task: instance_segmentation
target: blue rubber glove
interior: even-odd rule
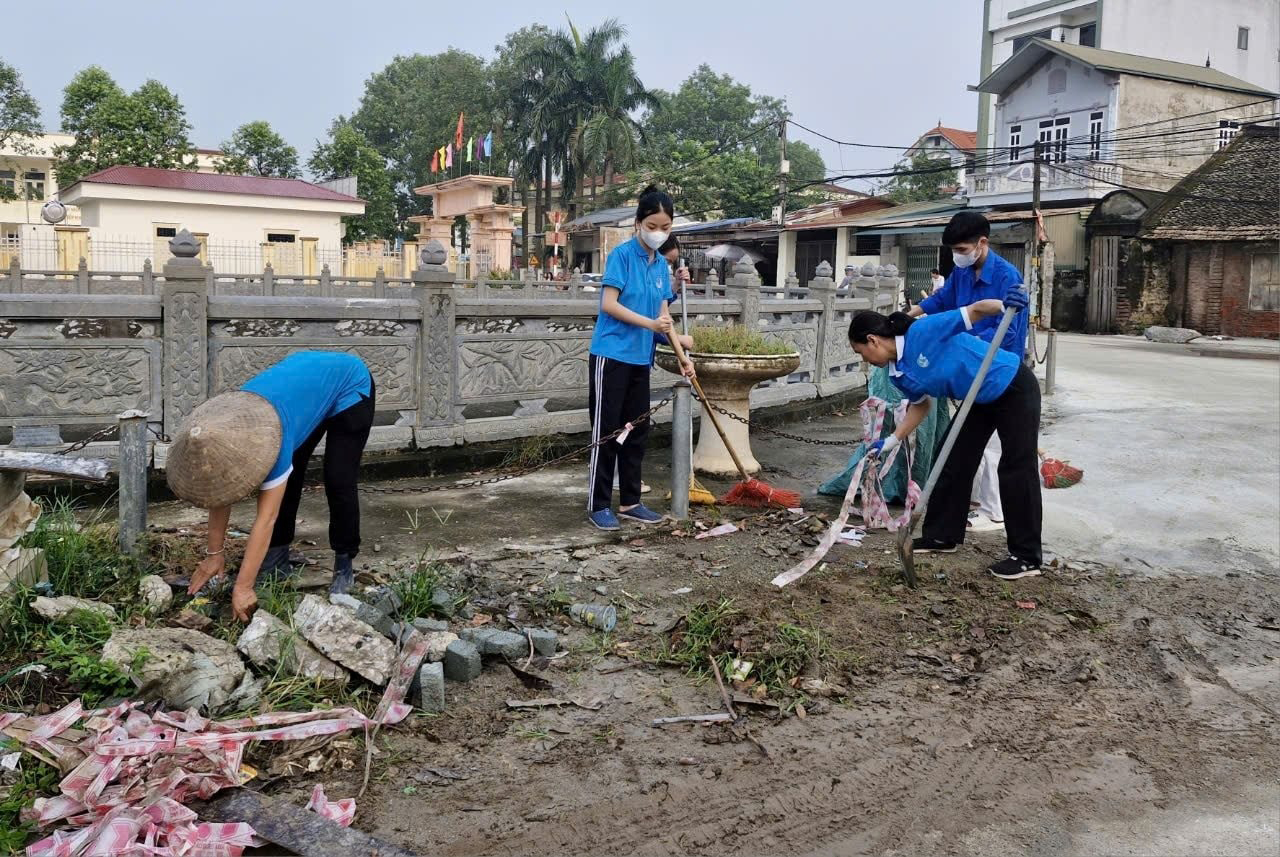
[[[867,451],[867,455],[884,457],[888,455],[899,443],[897,436],[892,434],[886,437],[876,440],[870,444]]]
[[[1029,292],[1020,284],[1009,289],[1003,299],[1003,303],[1006,308],[1013,307],[1020,311],[1026,309],[1029,304]]]

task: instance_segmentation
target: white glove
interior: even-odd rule
[[[873,455],[877,455],[882,458],[886,457],[901,443],[895,434],[891,434],[885,438],[879,439],[871,444],[868,450],[868,454]]]

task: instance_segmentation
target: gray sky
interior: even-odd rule
[[[628,28],[641,79],[649,86],[673,90],[701,61],[750,85],[753,91],[786,98],[796,121],[841,140],[906,145],[937,122],[968,130],[976,126],[976,96],[965,87],[977,82],[982,18],[981,0],[791,0],[787,2],[696,0],[620,4],[567,0],[547,4],[503,1],[444,3],[329,0],[220,0],[212,4],[144,2],[140,0],[55,0],[41,8],[52,16],[39,25],[56,38],[7,38],[0,55],[17,67],[42,108],[47,128],[57,128],[62,89],[75,72],[91,63],[101,65],[127,90],[154,76],[175,91],[185,105],[197,147],[215,147],[243,122],[265,118],[306,158],[334,116],[354,110],[366,79],[398,54],[434,53],[452,46],[489,58],[506,33],[533,22],[562,27],[566,11],[581,29],[614,15]],[[793,129],[792,134],[819,147],[832,171],[865,171],[893,165],[896,152],[841,148]]]

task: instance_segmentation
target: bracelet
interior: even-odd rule
[[[206,557],[222,555],[225,553],[225,546],[216,551],[212,551],[207,548],[206,547],[204,552]]]

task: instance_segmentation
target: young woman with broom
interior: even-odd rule
[[[597,321],[590,347],[588,405],[594,443],[629,424],[635,424],[622,438],[592,447],[587,508],[589,521],[600,530],[619,530],[619,517],[643,524],[658,523],[663,517],[641,504],[641,470],[650,421],[635,422],[650,406],[650,372],[653,358],[655,334],[672,335],[674,328],[667,304],[674,299],[668,262],[658,251],[669,238],[675,210],[670,196],[651,185],[640,194],[635,219],[636,236],[611,251],[605,266]],[[612,509],[612,491],[615,469],[619,480],[620,506],[616,516]],[[682,374],[693,377],[693,364],[683,359]]]
[[[994,576],[1007,580],[1039,575],[1042,560],[1041,537],[1042,514],[1037,449],[1041,391],[1034,375],[1014,354],[998,350],[940,476],[925,517],[922,537],[913,541],[912,553],[953,553],[965,538],[970,489],[988,440],[994,431],[1004,446],[999,466],[1000,491],[1004,508],[1009,557],[988,567]],[[869,454],[884,454],[908,438],[929,412],[934,398],[963,399],[982,362],[989,344],[968,333],[977,321],[1002,313],[1004,302],[985,298],[961,308],[915,319],[901,312],[886,316],[870,311],[856,313],[848,334],[853,348],[868,364],[888,368],[891,381],[911,402],[902,424],[889,436],[873,443]],[[1005,299],[1025,310],[1025,291]]]

